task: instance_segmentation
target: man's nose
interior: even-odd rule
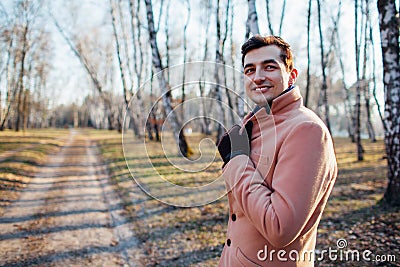
[[[266,78],[263,69],[259,68],[260,69],[256,69],[256,70],[253,81],[254,81],[254,83],[258,84],[264,82]]]

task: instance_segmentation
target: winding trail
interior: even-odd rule
[[[21,193],[19,200],[9,205],[5,213],[0,219],[0,266],[128,266],[141,266],[139,260],[142,254],[139,248],[129,220],[125,219],[123,205],[113,189],[105,166],[100,159],[98,148],[83,132],[71,130],[69,138],[58,154],[50,156],[49,160]]]

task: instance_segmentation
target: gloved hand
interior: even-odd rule
[[[223,167],[233,158],[238,155],[242,155],[243,154],[249,156],[251,147],[250,142],[251,144],[251,135],[252,131],[253,123],[252,121],[248,121],[245,126],[245,131],[240,134],[240,125],[235,125],[227,132],[223,135],[219,142],[217,146],[224,163],[222,167]]]

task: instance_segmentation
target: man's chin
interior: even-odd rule
[[[266,98],[262,98],[264,99],[254,99],[253,102],[257,105],[261,107],[266,106],[268,104],[269,100]]]

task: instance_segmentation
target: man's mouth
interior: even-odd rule
[[[257,92],[263,93],[269,90],[272,86],[265,86],[261,87],[257,87],[253,89]]]

